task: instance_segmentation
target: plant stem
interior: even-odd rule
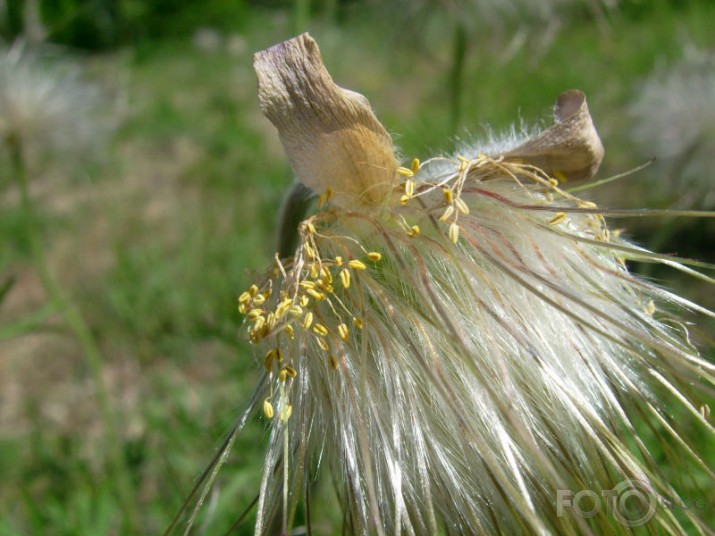
[[[466,52],[467,44],[467,33],[464,21],[458,20],[455,24],[452,57],[452,64],[449,77],[451,130],[453,135],[457,134],[460,122],[462,111],[462,104],[464,81]]]
[[[106,445],[109,461],[109,477],[116,485],[115,491],[127,525],[132,534],[139,534],[139,522],[132,493],[132,487],[130,477],[124,461],[120,440],[119,427],[105,380],[102,375],[103,360],[99,346],[79,310],[65,292],[53,275],[48,262],[42,242],[42,234],[29,191],[26,165],[22,140],[17,136],[9,136],[5,141],[10,154],[11,168],[19,188],[25,235],[30,248],[31,257],[47,296],[56,309],[60,311],[68,328],[73,332],[83,351],[95,388],[98,408],[104,424]]]

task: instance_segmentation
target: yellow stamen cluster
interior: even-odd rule
[[[245,315],[249,340],[254,344],[277,339],[276,345],[280,345],[280,338],[293,340],[298,329],[327,354],[329,365],[336,369],[340,359],[334,354],[340,351],[341,346],[350,340],[351,334],[346,318],[360,331],[363,327],[363,321],[352,312],[348,292],[354,283],[358,273],[366,271],[371,264],[379,263],[383,257],[381,253],[364,249],[362,258],[345,258],[339,255],[332,258],[322,258],[320,245],[323,241],[335,239],[318,233],[313,218],[300,224],[301,243],[292,264],[287,268],[277,258],[273,276],[263,286],[251,285],[239,298],[239,311]],[[277,346],[266,353],[264,364],[267,372],[282,383],[298,373],[292,365],[283,363],[285,357]],[[274,412],[263,406],[266,417]]]

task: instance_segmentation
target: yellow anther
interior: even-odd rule
[[[304,295],[299,298],[299,300],[300,306],[304,308],[307,307],[310,302],[310,299],[308,298],[309,297]]]
[[[261,294],[257,294],[259,295],[254,296],[253,300],[253,304],[256,305],[260,305],[265,302],[265,297]]]
[[[287,373],[285,369],[283,369],[279,371],[278,378],[280,382],[285,382],[287,375]]]
[[[307,289],[306,292],[308,294],[312,297],[317,300],[322,300],[326,298],[326,295],[323,293],[313,289]]]
[[[300,305],[292,305],[289,310],[290,314],[294,317],[298,317],[302,315],[303,311]]]
[[[304,249],[309,260],[312,260],[316,258],[315,252],[311,246],[307,243],[304,244]]]
[[[376,252],[367,252],[367,257],[370,261],[374,262],[378,262],[381,260],[382,256],[380,253]]]
[[[268,419],[272,419],[274,415],[274,411],[273,406],[269,400],[270,399],[265,399],[263,405],[263,410],[264,416]]]
[[[414,158],[411,164],[411,170],[413,173],[417,173],[421,166],[420,160],[418,158]]]
[[[401,205],[405,205],[411,198],[411,196],[405,194],[400,197],[400,203]]]
[[[295,334],[294,329],[292,325],[285,325],[284,329],[290,339],[292,340],[295,338]]]
[[[248,292],[250,296],[255,296],[258,292],[258,287],[254,284],[249,287]]]
[[[267,372],[271,372],[273,364],[276,358],[276,351],[277,350],[273,349],[267,352],[264,359],[264,365]]]
[[[445,222],[446,221],[454,214],[454,206],[452,205],[448,205],[441,217],[440,216],[439,221]]]
[[[465,171],[469,165],[470,161],[470,160],[462,156],[457,156],[457,157],[460,162],[459,168],[458,170],[460,173]]]
[[[655,312],[656,308],[655,304],[653,300],[651,300],[646,304],[645,308],[645,312],[648,316],[652,316]]]
[[[410,169],[404,167],[400,167],[396,170],[398,174],[404,177],[410,177],[414,176],[414,172]]]
[[[334,370],[338,370],[339,363],[337,357],[333,354],[329,354],[328,359],[330,367]]]
[[[300,287],[304,289],[315,289],[317,286],[315,282],[304,280],[306,281],[301,281],[299,284]]]
[[[346,269],[344,269],[340,272],[340,276],[341,282],[342,284],[345,289],[349,288],[351,280],[350,272]]]
[[[292,414],[292,405],[288,404],[282,410],[279,417],[281,423],[285,423],[288,421]]]
[[[292,301],[290,298],[286,298],[281,302],[277,305],[275,313],[277,318],[281,318],[285,313],[289,311],[292,306]]]
[[[319,276],[319,268],[317,264],[315,263],[311,263],[309,267],[309,271],[310,275],[313,279],[317,279]]]
[[[240,303],[238,307],[238,311],[242,314],[245,314],[246,312],[246,304],[242,303]]]
[[[307,312],[303,320],[303,326],[305,329],[309,329],[313,321],[313,313],[311,312]]]
[[[320,337],[316,338],[318,346],[323,350],[327,352],[328,350],[329,352],[329,345],[327,341],[324,339]]]
[[[252,296],[247,290],[240,295],[238,299],[239,303],[243,304],[247,303],[251,300]]]
[[[306,228],[308,232],[312,234],[316,233],[316,230],[314,226],[311,222],[306,222]]]
[[[566,219],[566,214],[563,212],[559,212],[550,219],[548,223],[552,225],[557,225],[565,221]]]
[[[328,201],[333,198],[333,192],[331,188],[326,188],[326,189],[320,196],[318,200],[318,207],[321,208]]]
[[[330,294],[334,292],[334,289],[332,285],[328,283],[323,283],[322,280],[319,284],[319,288],[324,291]]]
[[[277,318],[276,317],[275,313],[271,312],[266,318],[265,323],[266,327],[270,330],[275,326]]]
[[[258,317],[263,315],[263,311],[260,309],[253,309],[248,312],[247,316],[248,320],[253,321]]]
[[[455,200],[455,204],[457,208],[461,213],[465,215],[469,214],[469,209],[467,205],[462,198],[458,198]]]
[[[253,331],[258,331],[265,325],[266,319],[266,318],[262,316],[259,316],[254,319]]]
[[[345,323],[341,323],[338,327],[338,333],[341,339],[346,340],[348,339],[349,335],[349,330],[346,324]]]
[[[348,265],[352,268],[358,270],[364,270],[366,269],[366,265],[362,262],[356,259],[355,259],[348,261]]]
[[[559,182],[557,179],[553,178],[549,178],[549,182],[551,185],[555,187],[558,186]]]
[[[598,207],[596,203],[589,201],[580,201],[578,204],[579,208],[588,209],[595,209]]]
[[[333,278],[331,272],[324,266],[320,268],[320,272],[321,278],[324,282],[331,283],[333,282]]]
[[[297,376],[297,370],[293,367],[289,365],[285,365],[284,369],[286,372],[287,376],[293,378]]]
[[[459,236],[459,232],[460,228],[459,227],[456,223],[452,223],[449,227],[448,234],[449,239],[454,243],[456,244],[458,242]]]
[[[410,179],[407,179],[405,183],[404,188],[405,194],[410,197],[414,196],[414,191],[415,185],[414,181]]]
[[[317,334],[324,337],[328,335],[328,329],[323,325],[319,323],[316,323],[313,327],[313,331]]]
[[[447,188],[443,188],[442,190],[444,201],[450,205],[453,201],[453,193],[451,189]]]
[[[337,267],[338,266],[342,266],[343,262],[343,260],[341,256],[336,256],[334,260]]]
[[[615,239],[619,238],[621,235],[623,231],[622,229],[616,229],[612,231],[611,232],[611,236]]]
[[[357,329],[362,330],[363,328],[363,323],[361,319],[357,317],[353,317],[353,323]]]
[[[421,233],[421,231],[418,225],[413,225],[407,233],[408,236],[411,237],[419,236]]]

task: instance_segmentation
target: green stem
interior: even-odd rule
[[[452,64],[449,77],[451,130],[453,135],[457,134],[460,125],[462,112],[462,103],[464,84],[465,65],[467,42],[467,31],[464,22],[458,20],[455,24],[453,48],[452,53]]]
[[[311,9],[310,0],[294,0],[293,5],[294,29],[294,33],[298,35],[306,31],[309,22]]]
[[[139,521],[133,497],[130,477],[124,461],[120,440],[119,428],[106,383],[102,375],[103,363],[101,352],[95,339],[79,310],[66,294],[51,272],[42,242],[42,234],[29,191],[22,140],[16,136],[11,136],[5,139],[10,155],[12,170],[18,184],[26,238],[29,244],[33,262],[48,298],[61,313],[68,327],[74,334],[81,347],[96,390],[97,404],[105,426],[106,441],[109,457],[109,478],[115,483],[117,498],[123,511],[126,523],[132,534],[139,534]]]

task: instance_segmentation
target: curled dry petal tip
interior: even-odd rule
[[[334,203],[347,208],[358,204],[362,206],[377,206],[383,203],[397,182],[397,162],[390,136],[374,115],[366,98],[360,94],[341,88],[335,84],[324,66],[318,46],[314,40],[306,33],[257,53],[254,57],[254,68],[257,74],[259,102],[263,112],[277,129],[294,171],[301,182],[320,194],[329,187],[334,193]]]
[[[551,176],[562,177],[568,179],[583,179],[592,177],[597,172],[604,155],[604,149],[591,118],[584,93],[578,90],[568,90],[560,95],[554,107],[554,125],[528,141],[505,154],[506,159],[518,160],[539,168]]]

